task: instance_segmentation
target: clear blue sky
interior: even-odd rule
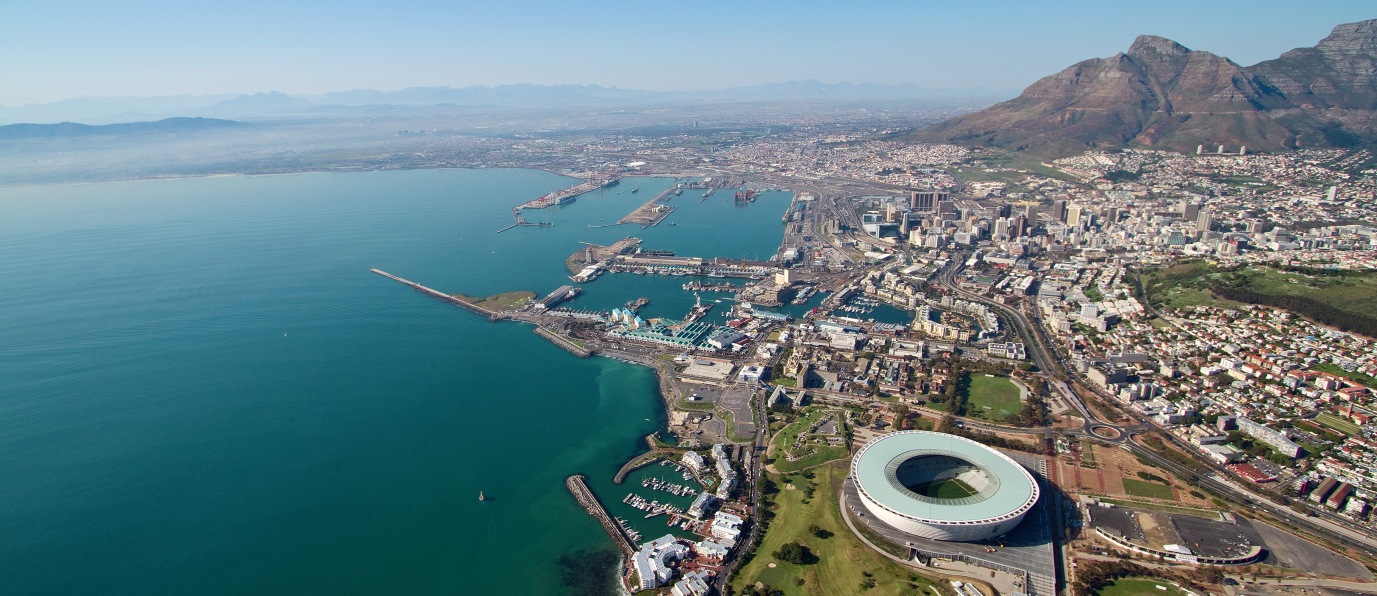
[[[593,84],[652,90],[707,89],[791,80],[912,83],[934,88],[1018,89],[1079,60],[1122,52],[1140,32],[1166,36],[1194,49],[1213,51],[1247,65],[1320,40],[1338,23],[1377,18],[1377,3],[1367,0],[1213,2],[1164,0],[1154,2],[1074,1],[755,1],[468,1],[242,0],[203,2],[13,0],[0,15],[0,106],[39,103],[84,96],[250,93],[274,90],[299,94],[363,88],[390,90],[413,86],[460,86],[516,83]]]

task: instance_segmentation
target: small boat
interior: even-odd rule
[[[484,495],[482,491],[481,490],[478,499],[480,501],[484,501],[486,500]]]

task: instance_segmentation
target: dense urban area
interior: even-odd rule
[[[1376,535],[1368,517],[1377,487],[1371,466],[1377,378],[1376,180],[1366,151],[1320,150],[1251,155],[1245,147],[1201,147],[1193,154],[1138,150],[1099,151],[1048,162],[981,148],[890,142],[883,126],[851,134],[802,128],[758,136],[719,133],[510,141],[501,151],[516,165],[538,165],[587,182],[519,206],[514,214],[552,206],[629,176],[673,176],[675,184],[622,221],[658,226],[677,197],[705,200],[716,192],[747,203],[766,188],[794,191],[779,252],[767,261],[708,259],[650,250],[635,239],[577,250],[567,261],[573,284],[541,297],[454,300],[495,320],[525,320],[571,352],[635,361],[658,369],[676,444],[648,437],[649,451],[622,470],[671,466],[691,484],[642,483],[696,498],[685,508],[628,494],[623,502],[689,532],[643,537],[622,516],[611,520],[587,488],[570,488],[623,548],[626,589],[688,594],[727,593],[1083,593],[1143,581],[1173,593],[1323,586],[1370,590]],[[937,431],[984,442],[1036,473],[1043,497],[1015,532],[966,544],[924,539],[868,518],[847,460],[876,438],[907,429]],[[579,285],[606,275],[682,275],[687,291],[735,299],[725,324],[709,324],[702,299],[682,320],[640,318],[637,303],[609,312],[578,310]],[[791,317],[781,306],[805,305]],[[877,321],[879,310],[902,316]]]

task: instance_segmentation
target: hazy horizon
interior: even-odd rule
[[[80,2],[58,5],[35,3],[12,7],[0,27],[1,72],[9,84],[0,93],[0,106],[17,107],[81,98],[248,95],[276,91],[299,97],[362,89],[389,91],[418,87],[532,85],[595,85],[656,92],[699,91],[806,80],[1012,92],[1080,60],[1123,52],[1138,34],[1159,35],[1248,65],[1319,41],[1336,25],[1374,17],[1370,3],[1353,0],[1307,5],[1275,1],[1250,4],[1245,11],[1232,4],[1162,2],[1151,7],[1065,0],[1053,6],[995,2],[958,6],[878,3],[698,3],[692,6],[532,2],[490,4],[411,1],[390,4],[305,2],[285,4],[253,0],[232,5]]]

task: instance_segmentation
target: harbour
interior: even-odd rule
[[[528,287],[545,294],[571,281],[562,259],[586,242],[609,247],[627,234],[586,224],[614,220],[673,183],[664,179],[638,178],[639,196],[602,187],[559,209],[558,225],[492,233],[511,222],[512,196],[537,196],[568,185],[569,179],[538,170],[401,171],[187,179],[12,189],[0,227],[18,247],[1,267],[13,284],[6,311],[10,339],[27,347],[23,358],[4,359],[0,389],[12,399],[0,426],[14,441],[1,458],[10,463],[17,506],[0,514],[13,546],[4,559],[7,585],[26,592],[105,593],[111,573],[130,576],[125,593],[189,593],[212,582],[242,593],[300,592],[303,577],[319,590],[430,593],[451,590],[456,574],[475,592],[502,593],[516,574],[531,593],[564,593],[560,559],[588,562],[611,547],[605,531],[558,487],[573,471],[614,469],[645,448],[640,438],[663,427],[665,416],[652,369],[609,358],[577,358],[522,325],[491,325],[489,312],[461,305],[449,292],[485,297]],[[769,256],[780,240],[773,221],[788,199],[774,194],[743,210],[724,200],[679,205],[676,228],[662,225],[638,233],[651,248],[707,258]],[[674,276],[606,274],[556,310],[606,312],[644,296],[643,316],[682,316],[694,301]],[[629,474],[624,490],[600,473],[585,479],[609,511],[649,539],[680,528],[619,502],[651,469],[666,482],[686,484],[678,473],[653,465]],[[468,420],[518,420],[513,402],[541,413],[522,424],[539,442],[516,441],[510,427],[474,427]],[[689,500],[661,491],[645,497],[687,510]],[[114,319],[89,316],[91,300],[125,315]],[[61,346],[76,346],[87,366],[72,370]],[[547,368],[540,376],[520,373],[533,357]],[[701,229],[720,230],[725,239],[704,243]],[[54,419],[83,433],[52,433]],[[105,230],[98,236],[67,233],[91,227]],[[40,466],[43,475],[30,475],[20,461]],[[99,267],[81,255],[103,254]]]

